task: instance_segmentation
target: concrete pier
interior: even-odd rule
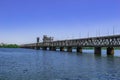
[[[49,47],[49,51],[52,51],[52,47]]]
[[[52,51],[56,51],[56,47],[52,47]]]
[[[77,47],[77,52],[83,53],[82,52],[82,47]]]
[[[40,47],[36,47],[36,50],[40,50]]]
[[[35,48],[36,50],[40,50],[40,47],[38,43],[36,43],[36,47]]]
[[[60,47],[60,51],[64,51],[64,47]]]
[[[95,47],[94,52],[96,54],[101,54],[101,47]]]
[[[108,47],[107,50],[107,55],[114,55],[114,48],[112,47]]]
[[[49,50],[52,51],[56,51],[56,47],[49,47]]]
[[[47,47],[42,47],[43,50],[47,50]]]
[[[67,47],[67,52],[72,52],[72,47]]]

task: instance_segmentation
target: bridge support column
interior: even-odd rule
[[[37,50],[36,46],[35,46],[32,48]]]
[[[72,52],[72,47],[67,47],[67,52]]]
[[[77,52],[83,53],[82,52],[82,47],[77,47]]]
[[[40,50],[40,47],[38,46],[37,45],[36,50]]]
[[[60,47],[60,51],[64,51],[64,47]]]
[[[114,55],[114,48],[112,47],[108,47],[107,50],[107,55]]]
[[[28,48],[33,49],[35,48],[32,46]]]
[[[47,47],[42,47],[43,50],[47,50]]]
[[[29,49],[36,49],[36,47],[34,46],[30,46],[32,47],[26,47]]]
[[[52,51],[56,51],[56,47],[52,47]]]
[[[49,50],[52,51],[56,51],[56,47],[49,47]]]
[[[38,50],[40,50],[40,48],[39,44],[36,44],[36,45],[35,49]]]
[[[53,50],[52,49],[52,47],[49,47],[49,51]]]
[[[101,54],[101,47],[95,47],[94,52],[96,54]]]

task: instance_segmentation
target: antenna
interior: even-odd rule
[[[96,31],[96,38],[97,36],[97,29]]]
[[[89,31],[88,33],[88,39],[89,37]]]
[[[116,33],[114,32],[115,30],[113,25],[113,35]]]
[[[79,33],[79,37],[81,38],[81,33]]]
[[[99,30],[99,37],[100,35],[100,28]]]

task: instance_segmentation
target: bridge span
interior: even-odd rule
[[[56,49],[60,49],[60,51],[64,51],[65,49],[66,48],[68,52],[72,52],[72,49],[75,48],[77,52],[82,53],[82,48],[85,47],[94,47],[94,53],[97,54],[101,54],[101,51],[102,47],[106,47],[107,49],[107,54],[109,55],[113,55],[114,53],[114,47],[120,47],[120,35],[113,35],[109,36],[103,36],[97,37],[81,38],[77,39],[61,40],[53,41],[53,37],[49,37],[45,36],[43,38],[43,42],[39,42],[39,37],[37,38],[37,42],[35,43],[33,43],[21,45],[21,48],[27,48],[40,50],[39,49],[47,50],[49,48],[50,51],[56,51]]]

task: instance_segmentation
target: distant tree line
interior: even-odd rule
[[[0,44],[0,48],[19,48],[19,45],[15,44],[2,44],[1,46]]]

